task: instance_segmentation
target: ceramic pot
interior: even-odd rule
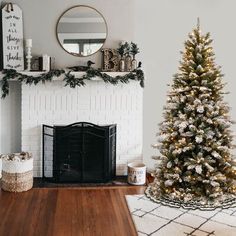
[[[128,183],[134,185],[144,185],[146,182],[146,168],[145,164],[138,162],[128,163]]]

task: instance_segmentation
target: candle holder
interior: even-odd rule
[[[27,69],[25,70],[30,71],[31,69],[31,61],[32,57],[31,52],[31,47],[26,47],[26,53],[27,65]]]
[[[31,61],[32,57],[31,53],[32,43],[32,39],[27,39],[26,42],[26,54],[27,66],[26,70],[29,71],[31,70]]]

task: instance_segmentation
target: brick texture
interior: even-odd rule
[[[133,81],[128,84],[119,84],[115,86],[109,84],[105,84],[101,81],[89,81],[85,87],[72,89],[64,86],[62,81],[53,81],[52,83],[40,84],[36,86],[22,85],[22,150],[32,152],[34,159],[34,176],[38,177],[42,176],[42,124],[53,125],[67,125],[75,122],[84,121],[99,124],[117,124],[117,175],[126,175],[127,163],[136,160],[142,160],[143,114],[143,91],[137,82]],[[49,174],[52,166],[49,164],[47,168]]]

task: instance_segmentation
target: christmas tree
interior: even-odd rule
[[[226,207],[235,202],[236,194],[236,163],[231,154],[233,137],[230,127],[232,123],[229,116],[229,107],[223,100],[224,93],[223,90],[224,84],[222,80],[223,76],[220,67],[216,66],[214,59],[214,55],[211,44],[210,32],[202,35],[198,21],[198,26],[194,29],[185,43],[185,48],[178,73],[174,75],[173,81],[164,110],[164,121],[160,124],[159,143],[153,146],[159,149],[161,155],[154,158],[158,160],[157,166],[154,174],[155,178],[153,183],[147,188],[146,192],[147,196],[156,201],[167,204],[193,208],[210,208],[220,206]]]

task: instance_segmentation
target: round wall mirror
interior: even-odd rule
[[[101,49],[106,39],[107,35],[107,27],[106,22],[104,18],[98,11],[93,8],[86,6],[76,6],[69,9],[62,14],[58,21],[56,29],[57,36],[58,40],[61,45],[63,49],[72,55],[82,57],[91,55],[95,53],[100,49]]]

